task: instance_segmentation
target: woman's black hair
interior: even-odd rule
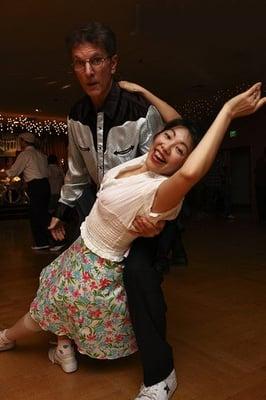
[[[192,140],[193,148],[197,146],[197,145],[201,139],[202,135],[201,136],[201,131],[198,125],[193,121],[188,119],[176,118],[166,123],[162,131],[158,132],[160,133],[166,130],[171,129],[175,127],[182,127],[186,128],[189,132],[191,136]]]

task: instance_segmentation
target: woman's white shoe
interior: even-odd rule
[[[6,328],[5,330],[0,331],[0,351],[4,351],[9,350],[15,347],[15,341],[13,341],[9,340],[6,336],[6,330],[7,332]]]

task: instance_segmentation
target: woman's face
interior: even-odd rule
[[[146,164],[147,168],[151,171],[162,175],[169,176],[176,172],[183,164],[192,150],[193,146],[191,136],[187,128],[180,126],[176,126],[178,127],[171,128],[162,132],[155,137],[147,157]]]

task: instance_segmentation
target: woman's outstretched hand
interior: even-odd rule
[[[141,93],[143,91],[143,87],[135,83],[134,83],[127,81],[119,81],[118,84],[120,87],[121,88],[125,90],[130,92]]]
[[[266,97],[261,98],[261,82],[255,84],[244,92],[234,97],[224,104],[224,108],[228,111],[230,116],[232,119],[240,117],[249,115],[255,112],[265,104],[266,104]]]

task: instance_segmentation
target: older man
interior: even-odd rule
[[[62,239],[65,235],[63,222],[69,208],[74,206],[78,200],[83,200],[81,204],[84,218],[88,213],[94,201],[96,188],[100,185],[104,173],[111,168],[146,152],[149,146],[153,132],[157,132],[162,128],[163,122],[156,108],[152,106],[139,95],[122,90],[114,81],[113,77],[116,71],[118,60],[115,35],[109,28],[99,23],[93,22],[75,30],[68,38],[67,42],[71,57],[74,72],[85,94],[83,98],[73,106],[68,118],[69,148],[68,163],[69,167],[56,214],[51,223],[50,228],[55,239]],[[125,284],[128,295],[128,304],[144,370],[144,383],[137,399],[147,399],[152,393],[155,399],[166,400],[171,396],[176,386],[176,380],[173,366],[172,351],[165,338],[165,304],[160,286],[161,274],[152,267],[156,245],[156,239],[140,239],[134,244],[125,267]],[[158,228],[141,219],[134,224],[140,235],[154,235],[159,232]],[[168,119],[176,117],[175,111]]]

